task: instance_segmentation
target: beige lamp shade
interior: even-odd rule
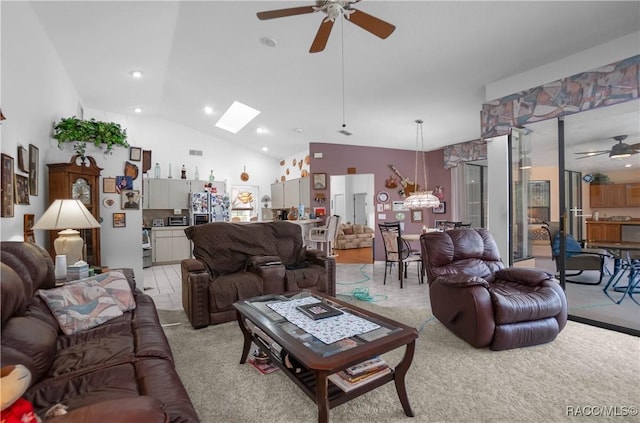
[[[34,224],[33,229],[52,230],[63,230],[57,234],[60,236],[54,241],[54,248],[57,255],[67,255],[67,264],[72,264],[82,259],[82,255],[84,243],[76,229],[83,229],[100,228],[100,224],[93,216],[80,200],[66,199],[56,199],[49,207],[38,221]]]

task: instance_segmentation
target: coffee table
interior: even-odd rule
[[[269,303],[286,301],[290,299],[281,295],[268,295],[234,303],[238,322],[244,337],[244,343],[240,364],[245,363],[253,343],[260,347],[306,395],[318,405],[318,423],[328,423],[329,410],[392,381],[394,382],[400,402],[406,415],[414,417],[407,395],[405,377],[413,358],[418,333],[416,329],[324,294],[303,292],[294,298],[311,295],[336,308],[379,325],[380,329],[330,344],[326,344],[301,330],[265,305]],[[332,374],[371,358],[396,349],[405,346],[404,356],[391,372],[347,392],[334,385],[327,377]],[[286,353],[301,365],[298,373],[285,365],[284,359]]]

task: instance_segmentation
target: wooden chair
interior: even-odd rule
[[[400,222],[385,222],[378,224],[383,240],[383,244],[385,251],[385,271],[383,284],[386,284],[387,267],[389,267],[389,273],[396,262],[398,265],[398,272],[400,283],[400,287],[403,288],[403,281],[407,274],[407,270],[409,263],[415,262],[417,266],[419,284],[423,283],[423,277],[422,260],[421,255],[413,253],[408,242],[402,238],[401,231]]]

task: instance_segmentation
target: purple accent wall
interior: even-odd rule
[[[316,173],[327,173],[327,190],[316,191],[311,184],[311,203],[313,208],[316,192],[324,192],[326,199],[324,205],[328,214],[331,197],[329,180],[331,175],[348,175],[347,168],[355,168],[357,174],[374,174],[374,191],[370,200],[374,206],[378,204],[375,197],[378,192],[385,191],[390,194],[390,202],[404,199],[398,192],[401,188],[399,179],[388,165],[394,165],[403,176],[411,180],[415,180],[415,150],[406,150],[323,143],[309,143],[309,153],[311,158],[310,167],[311,177]],[[443,214],[433,214],[431,209],[423,209],[423,223],[412,223],[410,213],[405,211],[405,232],[412,233],[419,233],[424,224],[430,227],[434,226],[434,220],[450,220],[451,212],[453,205],[451,198],[451,180],[450,169],[444,169],[444,149],[426,152],[426,163],[428,171],[427,178],[430,191],[439,184],[443,187],[444,197],[447,212]],[[375,215],[376,220],[374,225],[370,225],[375,229],[375,260],[384,260],[384,250],[378,227],[378,211]],[[424,177],[421,158],[419,156],[418,175],[417,182],[423,190]],[[398,180],[398,188],[385,188],[385,180],[394,175]],[[385,210],[386,218],[380,221],[396,221],[395,213],[391,210]],[[314,158],[314,153],[322,153],[324,158]]]

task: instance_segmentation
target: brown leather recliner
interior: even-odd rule
[[[305,290],[321,292],[335,296],[336,273],[335,260],[319,250],[305,248],[300,225],[283,221],[242,224],[218,222],[188,227],[184,232],[193,243],[193,259],[186,259],[181,261],[183,307],[193,327],[197,329],[212,324],[223,323],[237,319],[233,302],[263,295],[293,293]]]
[[[549,273],[535,269],[514,267],[505,268],[501,260],[497,246],[491,234],[486,229],[456,229],[444,232],[432,232],[421,235],[420,239],[424,266],[430,288],[430,301],[434,316],[455,334],[475,347],[488,347],[493,350],[503,350],[541,344],[552,341],[565,326],[567,319],[567,305],[565,293],[555,278]]]

